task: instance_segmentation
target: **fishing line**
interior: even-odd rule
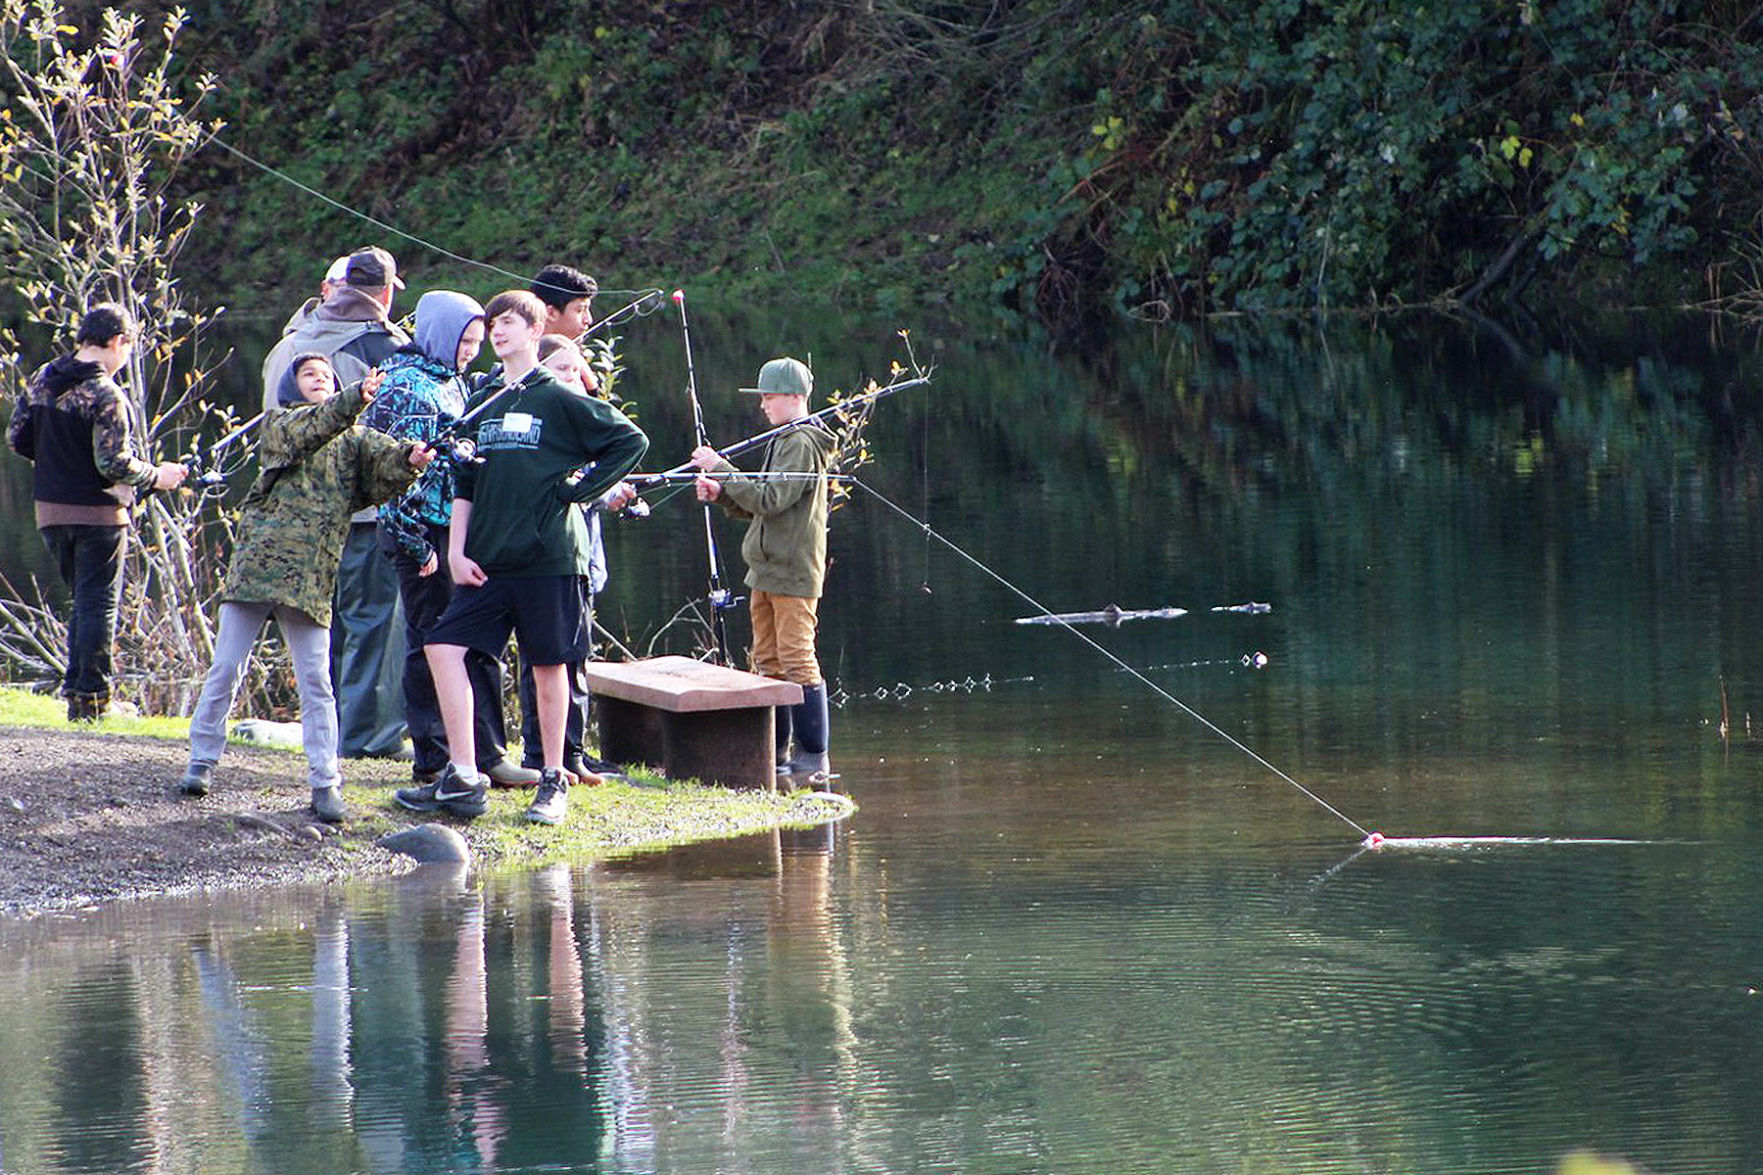
[[[929,452],[931,436],[930,427],[930,412],[923,412],[921,416],[923,423],[923,460],[921,468],[921,512],[928,525],[930,509],[930,456]],[[931,553],[931,542],[927,533],[923,548],[923,570],[921,580],[921,591],[930,595],[932,591],[929,581]]]
[[[208,141],[248,164],[344,213],[452,260],[512,279],[523,286],[530,280],[529,276],[516,273],[490,263],[461,255],[344,203],[247,154],[216,135],[210,134]],[[636,293],[641,291],[608,288],[598,290],[598,295]]]
[[[1071,624],[1063,622],[1062,627],[1147,687],[1358,832],[1366,841],[1382,837],[1352,819],[1307,787],[1101,645]],[[927,537],[935,539],[1043,614],[1054,616],[1051,610],[960,547],[862,480],[851,478],[852,482],[866,491],[878,501],[921,529]]]

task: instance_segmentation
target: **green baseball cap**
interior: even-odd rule
[[[739,388],[742,393],[757,394],[811,395],[814,377],[807,365],[795,358],[783,357],[769,361],[761,367],[756,386]]]

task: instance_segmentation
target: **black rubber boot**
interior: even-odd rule
[[[775,706],[774,711],[775,735],[775,751],[777,770],[781,773],[788,773],[791,769],[789,754],[793,726],[792,717],[794,706]]]
[[[792,723],[797,749],[791,761],[792,782],[799,786],[824,787],[831,774],[828,755],[829,722],[828,703],[825,684],[821,682],[813,686],[804,687],[804,701],[792,708]]]

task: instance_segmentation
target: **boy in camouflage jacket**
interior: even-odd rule
[[[380,503],[405,490],[434,454],[420,443],[403,443],[354,422],[379,385],[379,372],[334,395],[335,375],[326,356],[309,352],[293,359],[278,391],[278,407],[265,418],[260,438],[261,474],[244,503],[237,543],[222,592],[214,660],[191,720],[191,760],[180,784],[186,795],[205,795],[225,741],[227,720],[247,658],[265,619],[273,613],[295,664],[314,813],[326,822],[345,819],[338,766],[336,706],[330,678],[330,619],[338,563],[353,513]]]

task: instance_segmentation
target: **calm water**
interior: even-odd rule
[[[1292,779],[1283,779],[1064,631],[1011,623],[1035,608],[861,489],[836,517],[822,654],[841,696],[833,753],[862,809],[844,825],[589,867],[126,906],[0,927],[0,1172],[1547,1172],[1576,1148],[1623,1156],[1656,1172],[1763,1172],[1763,853],[1763,606],[1756,341],[1693,320],[1628,322],[1547,333],[1406,320],[1387,325],[1148,333],[1096,354],[915,338],[938,367],[936,392],[888,402],[863,480],[1037,601],[1059,611],[1182,606],[1190,616],[1082,631]],[[602,618],[632,644],[677,652],[686,634],[658,629],[703,583],[695,508],[657,494],[653,518],[610,527],[615,579]],[[710,322],[693,328],[713,436],[757,430],[727,390],[778,349],[812,350],[825,383],[884,367],[891,339],[837,322]],[[684,458],[677,334],[656,319],[626,332],[633,394],[662,464]],[[1359,827],[1401,836],[1622,838],[1638,842],[1358,851]],[[1273,606],[1258,616],[1208,610],[1252,600]]]

